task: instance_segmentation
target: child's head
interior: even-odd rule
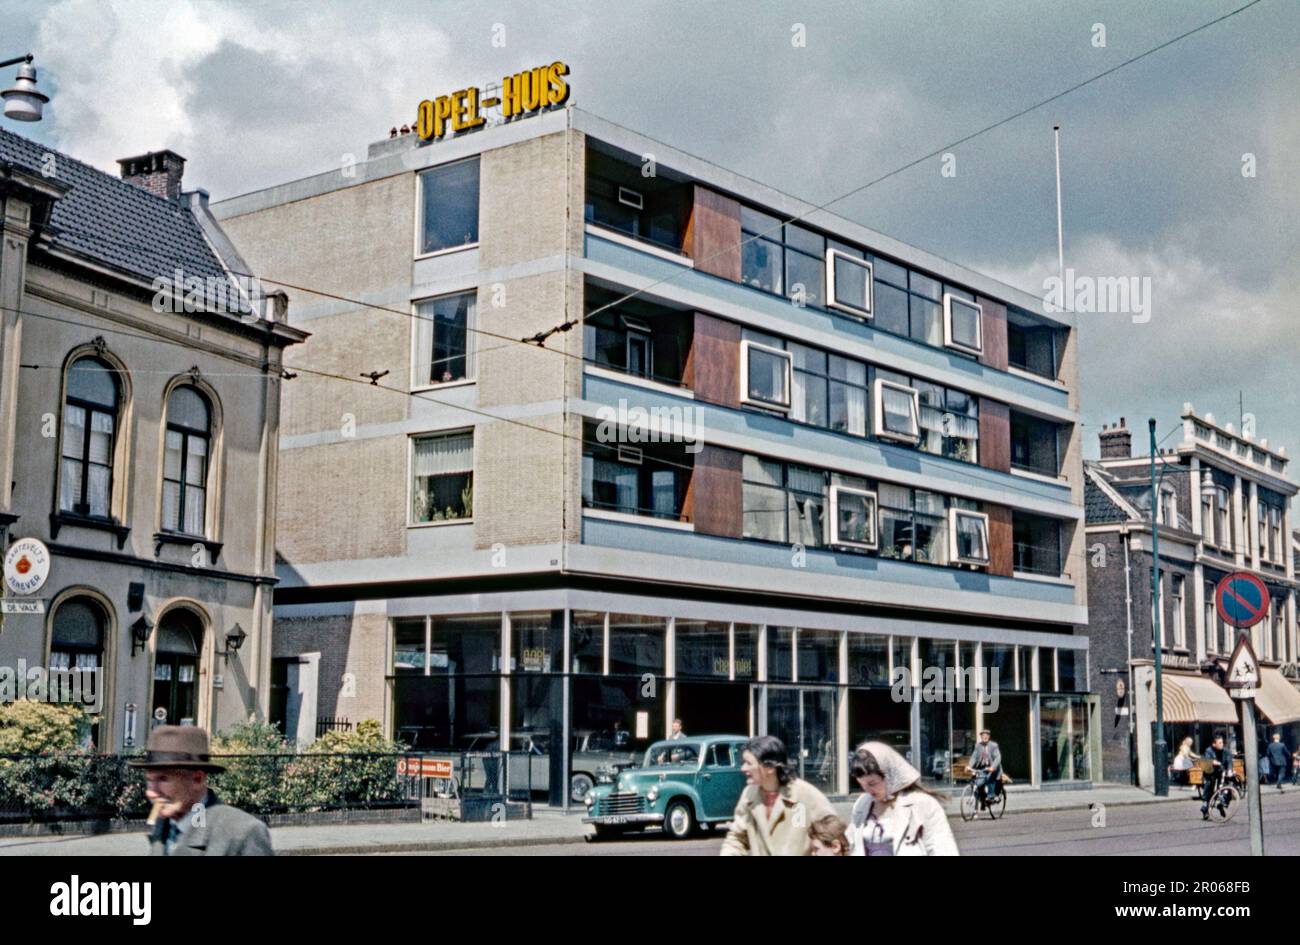
[[[812,856],[844,856],[848,854],[846,833],[847,825],[836,815],[827,815],[814,822],[808,829],[812,842]]]

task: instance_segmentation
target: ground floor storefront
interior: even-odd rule
[[[650,744],[669,735],[675,718],[687,734],[774,734],[784,741],[802,776],[831,794],[850,794],[849,762],[853,747],[866,740],[885,741],[906,755],[932,785],[950,784],[985,727],[1000,745],[1005,772],[1018,784],[1087,784],[1097,765],[1095,698],[1089,695],[1085,636],[929,620],[865,616],[574,590],[549,590],[321,604],[277,606],[273,664],[294,669],[288,700],[300,713],[288,726],[307,732],[303,711],[337,725],[378,717],[390,736],[424,752],[510,750],[513,782],[518,758],[531,758],[524,776],[554,804],[572,804],[608,768],[640,759]]]

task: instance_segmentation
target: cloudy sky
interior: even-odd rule
[[[5,125],[113,172],[116,159],[167,146],[187,157],[186,182],[221,198],[332,168],[413,117],[418,100],[560,58],[571,65],[574,104],[817,204],[825,202],[1243,5],[1250,0],[1184,0],[1135,4],[1128,0],[906,0],[568,3],[258,2],[112,0],[0,1],[5,57],[31,50],[52,103],[38,126]],[[1117,314],[1080,315],[1086,455],[1096,456],[1096,430],[1123,415],[1144,439],[1147,416],[1158,417],[1161,437],[1175,429],[1183,402],[1237,423],[1239,393],[1260,437],[1300,453],[1300,332],[1297,320],[1300,196],[1300,2],[1263,0],[1236,15],[954,149],[956,175],[945,177],[937,156],[833,206],[841,214],[1039,295],[1056,262],[1052,124],[1062,124],[1066,261],[1081,275],[1151,278],[1150,321]]]

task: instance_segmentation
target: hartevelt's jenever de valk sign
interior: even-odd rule
[[[484,89],[471,87],[421,102],[419,106],[417,128],[419,136],[426,140],[438,140],[450,133],[459,133],[481,127],[487,123],[483,110],[500,107],[501,119],[505,121],[562,105],[567,101],[571,90],[564,78],[570,73],[567,64],[558,61],[546,66],[542,66],[503,77],[499,89],[492,85]]]

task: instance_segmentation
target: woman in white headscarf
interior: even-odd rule
[[[920,773],[890,746],[880,742],[866,742],[856,750],[850,772],[865,792],[854,806],[849,831],[850,855],[955,856],[959,853],[941,801],[920,785]]]

